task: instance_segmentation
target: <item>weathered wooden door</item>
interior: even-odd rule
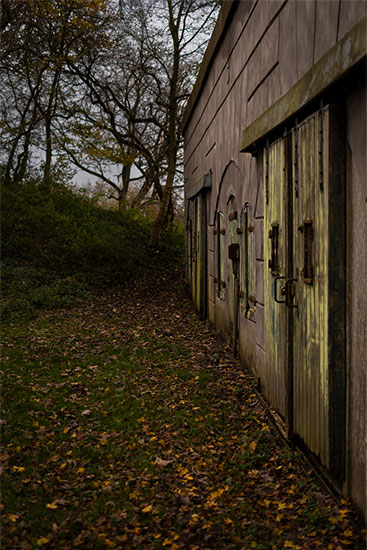
[[[265,266],[264,271],[265,324],[266,336],[266,365],[265,392],[275,408],[285,417],[286,413],[286,407],[287,337],[287,310],[279,304],[279,300],[285,300],[282,293],[287,275],[288,233],[286,203],[287,199],[286,156],[285,139],[279,139],[271,144],[265,152],[264,161],[265,188],[264,253]]]
[[[295,127],[289,135],[270,145],[266,151],[265,182],[266,205],[265,210],[265,226],[269,233],[265,248],[268,265],[265,276],[267,337],[266,341],[267,375],[269,379],[268,395],[280,413],[284,415],[292,432],[305,444],[336,477],[342,478],[344,468],[345,422],[345,301],[344,282],[345,230],[344,197],[345,190],[343,125],[339,109],[327,107],[314,114]]]
[[[294,298],[293,319],[294,359],[294,430],[314,453],[319,455],[323,463],[329,467],[328,426],[329,402],[328,375],[328,260],[329,253],[328,240],[328,184],[326,165],[328,111],[310,117],[292,131],[293,179],[293,250]]]
[[[236,324],[235,317],[237,309],[235,301],[236,301],[236,277],[234,270],[233,260],[229,256],[229,249],[230,245],[237,244],[238,242],[237,226],[238,228],[236,207],[233,195],[229,200],[227,206],[228,232],[228,248],[227,252],[228,272],[228,294],[227,292],[229,309],[230,325],[230,341],[233,337],[233,328]]]
[[[205,195],[199,194],[193,201],[192,253],[192,275],[191,286],[192,298],[195,308],[201,315],[205,319],[207,311],[207,228]]]
[[[342,477],[344,460],[346,391],[345,368],[345,274],[345,174],[344,151],[345,147],[342,114],[339,108],[328,106],[310,117],[292,131],[293,183],[293,201],[292,250],[294,289],[293,325],[294,431],[320,459],[322,463],[338,477]]]

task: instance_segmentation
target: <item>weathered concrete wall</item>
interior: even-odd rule
[[[228,289],[219,297],[214,280],[216,276],[216,237],[214,233],[216,212],[222,210],[225,214],[228,197],[234,195],[239,213],[244,202],[250,202],[254,212],[256,271],[256,313],[250,320],[239,310],[239,351],[242,359],[258,377],[263,378],[266,372],[265,351],[264,270],[264,195],[262,183],[262,158],[240,153],[241,133],[297,83],[334,46],[366,15],[366,2],[362,0],[243,0],[236,2],[225,0],[223,12],[229,18],[216,31],[189,104],[184,126],[185,160],[185,192],[188,196],[198,180],[212,170],[212,189],[207,195],[208,231],[208,317],[225,337],[230,337],[231,328],[228,301]],[[366,358],[367,353],[366,330],[367,323],[366,302],[361,300],[360,288],[366,289],[366,223],[367,218],[365,158],[363,128],[365,112],[366,90],[364,86],[347,100],[349,157],[348,218],[348,287],[347,291],[349,407],[348,429],[349,445],[348,482],[345,487],[360,508],[366,510]],[[229,271],[227,261],[224,275],[228,284]]]
[[[367,239],[367,196],[366,145],[366,94],[364,88],[359,88],[350,95],[347,102],[347,221],[347,327],[349,375],[349,401],[350,405],[349,428],[349,467],[350,473],[349,482],[352,498],[366,514],[366,458],[367,446],[366,437],[367,413],[366,404],[367,386],[366,382],[367,372],[367,361],[366,357],[367,343],[367,301],[366,297],[367,263],[366,245]]]

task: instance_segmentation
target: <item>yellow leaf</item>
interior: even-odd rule
[[[64,469],[66,467],[67,463],[65,461],[60,467],[60,469]]]
[[[51,503],[46,504],[46,506],[49,510],[50,509],[54,510],[58,508],[58,507],[57,503],[53,502]]]
[[[37,545],[40,546],[41,546],[48,543],[49,541],[50,540],[45,537],[40,537],[37,541]]]
[[[225,489],[218,489],[218,490],[213,492],[209,495],[209,499],[211,500],[215,500],[215,499],[220,497],[223,494],[224,490]]]
[[[253,452],[255,451],[257,446],[257,442],[255,441],[251,441],[251,442],[249,446],[251,451]]]
[[[77,474],[84,473],[85,469],[84,467],[79,467],[81,468],[78,468],[76,472]]]
[[[146,513],[151,512],[153,507],[151,506],[153,505],[149,505],[147,506],[143,509],[142,510],[143,513]]]
[[[231,524],[234,522],[229,518],[225,518],[224,521],[226,524]]]
[[[9,516],[8,516],[11,522],[15,523],[19,518],[19,516],[15,514],[9,514]]]
[[[25,470],[25,468],[20,466],[13,466],[13,471],[17,472],[21,472]]]

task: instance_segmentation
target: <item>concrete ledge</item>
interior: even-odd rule
[[[303,107],[313,100],[331,85],[366,57],[366,36],[367,20],[365,16],[331,49],[287,92],[280,98],[249,126],[242,133],[240,148],[240,152],[253,152],[257,147],[257,141],[283,123]]]
[[[192,199],[201,192],[204,191],[210,190],[212,186],[212,172],[209,172],[203,176],[190,190],[186,198],[187,199]]]

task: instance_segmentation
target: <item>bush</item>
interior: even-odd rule
[[[68,307],[85,295],[88,286],[114,286],[157,270],[166,270],[183,264],[183,229],[178,227],[163,232],[159,251],[153,251],[148,247],[152,221],[136,210],[120,211],[102,208],[83,195],[64,187],[58,187],[51,194],[44,195],[35,181],[14,187],[2,185],[2,207],[1,234],[4,305],[3,314],[4,319],[16,316],[15,311],[28,316],[38,308],[49,308]]]

